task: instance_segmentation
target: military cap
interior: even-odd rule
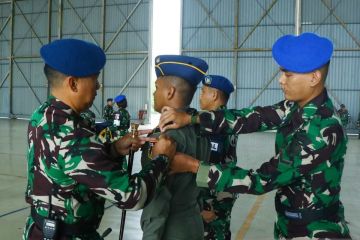
[[[332,42],[328,39],[317,35],[313,33],[304,33],[298,36],[290,35],[286,35],[279,38],[274,44],[272,48],[272,53],[273,57],[278,64],[283,68],[288,71],[299,73],[308,73],[320,68],[327,63],[330,59],[332,55],[333,50],[333,46]]]
[[[216,75],[207,75],[202,81],[202,83],[206,86],[220,90],[228,95],[230,95],[234,90],[233,84],[232,84],[230,80],[222,76]]]
[[[201,81],[204,77],[208,68],[208,64],[203,60],[199,58],[192,57],[179,55],[160,55],[155,58],[155,69],[157,77],[164,76],[176,76],[186,80],[189,84],[193,86],[197,86]]]
[[[64,74],[71,76],[80,77],[84,77],[96,74],[98,74],[104,66],[106,61],[106,57],[104,51],[98,46],[92,43],[81,40],[75,39],[60,39],[45,45],[40,49],[40,53],[46,64],[52,68]]]
[[[114,101],[117,103],[122,102],[120,101],[126,100],[126,96],[124,95],[119,95],[115,97]]]
[[[108,97],[107,102],[109,101],[113,101],[113,98],[109,98]]]

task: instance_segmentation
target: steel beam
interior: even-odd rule
[[[341,25],[348,34],[356,44],[356,45],[360,47],[360,42],[351,32],[347,27],[345,23],[341,18],[336,15],[334,11],[332,11],[330,6],[323,0],[321,0],[322,2],[331,13]]]
[[[255,30],[260,24],[265,17],[270,11],[274,5],[275,5],[278,0],[273,0],[269,7],[263,14],[258,21],[253,27],[250,31],[246,36],[244,40],[242,41],[238,47],[238,48],[242,48],[242,47],[244,44],[252,34]]]
[[[39,104],[43,103],[41,101],[35,92],[33,88],[23,72],[16,61],[14,59],[13,61],[17,67],[19,71],[23,77],[28,86],[32,92],[39,103]]]
[[[106,0],[102,0],[102,33],[101,46],[104,51],[105,48],[106,40],[105,36],[106,32]],[[100,116],[103,116],[103,107],[105,104],[105,96],[104,81],[105,73],[104,68],[101,73],[101,111],[98,110],[98,114],[99,112]]]
[[[24,18],[26,22],[29,26],[33,34],[34,34],[41,44],[41,45],[45,44],[41,41],[40,37],[37,34],[32,25],[27,18],[20,7],[16,2],[17,1],[13,1],[15,2],[15,4],[20,12],[20,13]]]
[[[187,46],[190,42],[192,39],[200,29],[201,25],[202,27],[203,25],[206,21],[208,17],[208,14],[207,17],[205,17],[197,28],[189,38],[186,43],[182,44],[183,47]],[[210,12],[214,11],[221,1],[222,0],[220,0],[216,2],[214,6],[210,11]]]
[[[9,66],[9,118],[12,118],[13,116],[13,60],[13,53],[14,40],[13,42],[14,37],[14,33],[15,15],[15,0],[12,0],[11,3],[11,13],[10,32],[10,47]]]
[[[299,34],[303,31],[301,31],[301,0],[296,0],[295,3],[295,35],[301,35]]]
[[[62,0],[58,0],[58,39],[61,39],[62,37],[62,32],[63,16],[63,2]]]
[[[67,1],[70,7],[74,12],[75,14],[78,18],[88,34],[89,34],[93,41],[98,45],[98,43],[91,33],[90,31],[84,22],[81,18],[81,17],[74,7],[71,3],[71,2],[72,1],[68,0]]]
[[[233,94],[235,99],[234,102],[234,107],[237,108],[238,108],[237,103],[237,90],[238,72],[238,52],[234,51],[233,63],[233,72],[232,81],[234,85],[234,94]],[[238,29],[239,13],[239,7],[240,3],[238,2],[241,0],[236,0],[235,3],[235,11],[236,11],[234,19],[235,33],[233,44],[234,49],[237,48],[238,44],[238,39],[239,39],[238,35],[239,33]]]
[[[266,82],[262,88],[250,103],[249,106],[251,107],[262,94],[266,89],[272,82],[280,71],[278,68],[273,74],[270,79]]]
[[[51,28],[52,12],[52,0],[48,0],[48,30],[47,28],[48,33],[48,37],[47,42],[50,43],[51,41]],[[50,94],[50,86],[47,80],[46,79],[47,92],[47,96],[51,95]]]
[[[127,87],[131,82],[137,73],[141,68],[147,60],[148,58],[148,56],[145,56],[145,57],[140,63],[133,73],[127,81],[120,92],[118,93],[121,94],[122,94]]]
[[[130,13],[126,18],[122,25],[119,28],[112,38],[107,46],[104,50],[106,52],[110,47],[113,43],[114,41],[120,33],[125,26],[128,21],[134,13],[135,11],[139,6],[142,1],[143,0],[139,0]]]
[[[216,28],[219,29],[221,33],[222,33],[226,40],[227,39],[232,45],[233,43],[233,42],[223,29],[218,22],[212,15],[208,8],[201,2],[203,1],[197,0],[198,3],[205,12],[209,18],[215,25]]]

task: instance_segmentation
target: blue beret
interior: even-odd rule
[[[115,97],[114,101],[117,103],[122,102],[120,101],[126,100],[126,96],[124,95],[119,95]]]
[[[220,90],[229,95],[234,91],[234,87],[230,80],[222,76],[214,75],[207,75],[202,81],[202,83],[206,86]]]
[[[69,76],[82,77],[86,77],[91,75],[98,74],[104,66],[106,61],[106,57],[104,51],[98,46],[89,42],[84,41],[76,39],[62,39],[60,40],[56,40],[50,43],[45,45],[40,49],[40,53],[46,64],[58,71]]]
[[[278,39],[274,44],[272,48],[272,53],[273,57],[278,64],[283,68],[288,71],[300,73],[308,73],[320,68],[324,65],[330,60],[333,50],[333,44],[329,39],[321,37],[313,33],[304,33],[298,36],[290,35],[286,35]]]
[[[160,55],[155,58],[155,69],[157,77],[164,76],[176,76],[181,78],[185,80],[193,86],[197,86],[201,81],[204,77],[208,68],[208,65],[203,59],[186,56],[178,55]]]

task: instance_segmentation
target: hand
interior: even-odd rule
[[[197,173],[199,166],[199,160],[196,159],[186,154],[177,152],[174,157],[170,164],[171,173],[181,173],[188,172]]]
[[[153,158],[158,155],[163,154],[167,156],[170,160],[172,160],[176,152],[176,143],[174,140],[167,136],[162,134],[159,138],[155,145],[152,147],[152,151],[151,156]]]
[[[215,220],[217,217],[214,211],[210,211],[204,210],[201,213],[201,215],[203,219],[206,223],[209,223]]]
[[[154,142],[158,141],[154,138],[146,137],[142,137],[136,136],[133,138],[131,133],[129,133],[124,136],[112,144],[112,146],[119,155],[125,155],[129,154],[130,150],[135,151],[136,151],[146,142]],[[149,130],[139,130],[137,134],[141,135],[149,133]]]
[[[174,108],[168,107],[164,106],[166,107],[163,107],[159,125],[161,131],[164,132],[169,129],[176,129],[190,124],[191,120],[191,116],[185,112],[176,111]]]

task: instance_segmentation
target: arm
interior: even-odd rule
[[[233,109],[231,110],[205,111],[201,111],[196,119],[191,119],[191,116],[184,113],[177,112],[173,109],[165,108],[161,116],[160,123],[160,128],[165,132],[167,129],[178,128],[191,123],[192,121],[200,124],[202,131],[219,134],[232,134],[247,133],[272,129],[276,129],[281,123],[283,118],[290,110],[293,104],[288,101],[283,101],[272,106],[264,107],[244,108],[240,110]]]
[[[215,189],[218,192],[224,191],[235,193],[262,194],[278,188],[292,183],[305,175],[326,164],[330,164],[333,155],[342,154],[339,149],[344,149],[345,140],[340,125],[335,125],[328,128],[324,131],[320,129],[315,133],[310,133],[300,132],[294,136],[292,140],[276,155],[267,162],[263,163],[256,171],[243,169],[234,165],[216,165],[212,166],[200,165],[198,161],[193,159],[180,160],[176,157],[171,165],[172,171],[189,171],[198,173],[197,180],[199,186],[207,186],[211,189]]]
[[[67,136],[62,139],[60,151],[66,153],[61,160],[62,165],[65,174],[69,176],[75,181],[86,185],[95,193],[113,202],[117,203],[120,208],[134,210],[141,208],[149,202],[161,180],[164,173],[167,168],[169,158],[164,155],[157,156],[148,166],[138,173],[133,175],[128,175],[126,171],[117,164],[110,160],[110,156],[105,151],[102,144],[95,141],[93,137],[71,138],[71,136]],[[157,143],[161,144],[162,149],[156,148],[154,154],[166,153],[171,159],[171,155],[174,154],[175,150],[171,140],[163,138]]]

